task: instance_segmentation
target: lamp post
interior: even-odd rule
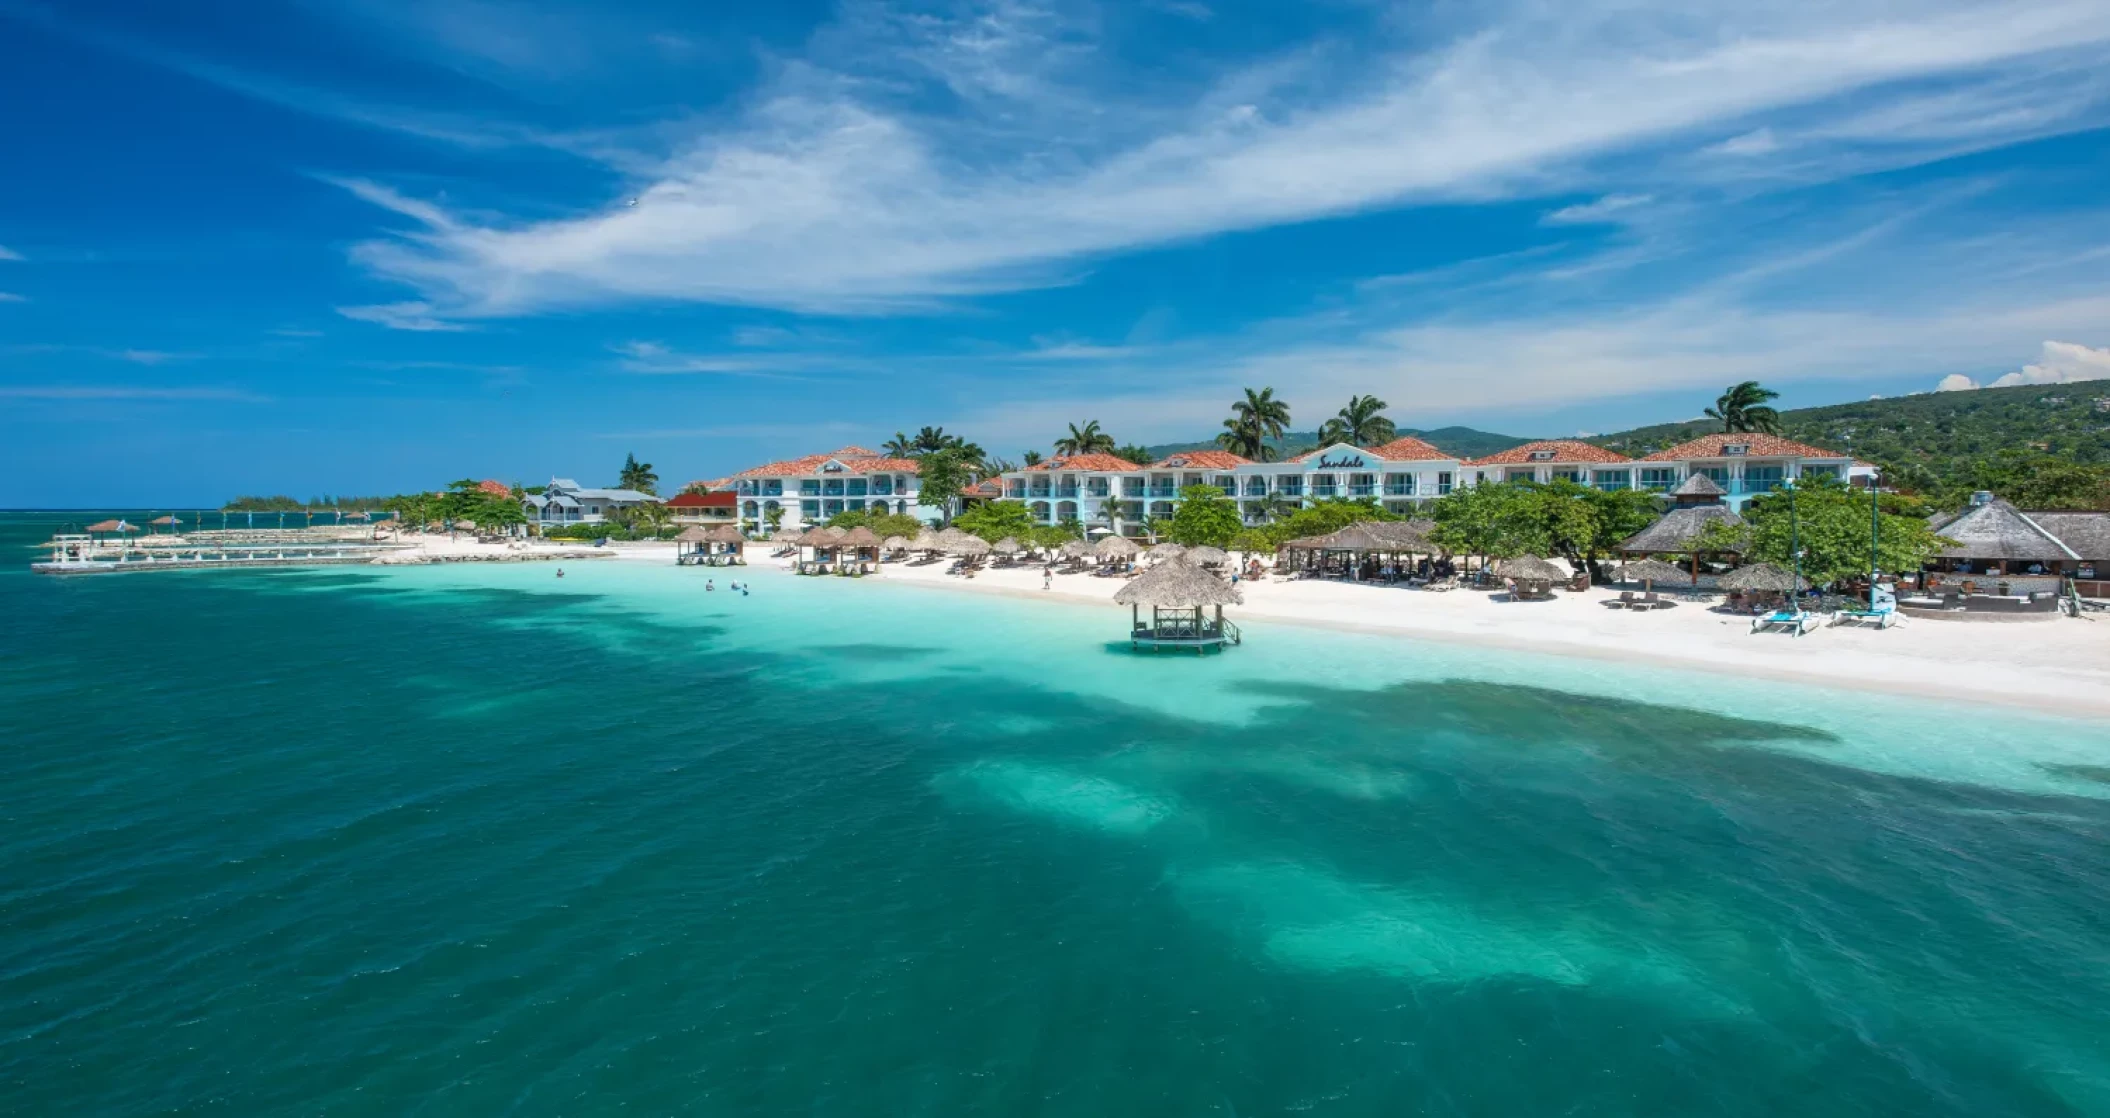
[[[1799,517],[1796,500],[1796,479],[1791,477],[1783,480],[1782,487],[1787,490],[1790,499],[1791,519],[1791,556],[1793,563],[1793,577],[1791,583],[1791,599],[1799,599],[1801,578],[1800,573],[1800,561],[1802,554],[1799,544]]]
[[[1876,605],[1876,583],[1880,572],[1878,564],[1879,538],[1879,473],[1870,473],[1871,507],[1871,541],[1869,595],[1869,606],[1872,611]]]

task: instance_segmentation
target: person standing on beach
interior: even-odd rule
[[[1044,566],[1043,573],[1043,590],[1049,590],[1052,586],[1052,564]]]

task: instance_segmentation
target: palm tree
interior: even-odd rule
[[[904,458],[914,457],[918,452],[915,443],[898,430],[893,437],[882,445],[883,450],[889,457]]]
[[[1716,401],[1716,405],[1705,410],[1705,416],[1723,421],[1725,434],[1751,432],[1771,434],[1778,432],[1779,412],[1765,403],[1778,397],[1779,393],[1763,388],[1757,381],[1745,381],[1731,387]]]
[[[1022,455],[1022,461],[1024,466],[1029,467],[1036,466],[1043,460],[1043,456],[1036,450],[1025,450]]]
[[[1232,416],[1224,422],[1224,431],[1218,435],[1217,442],[1226,449],[1257,461],[1266,461],[1274,458],[1275,448],[1266,440],[1283,436],[1290,421],[1290,411],[1286,402],[1274,399],[1272,386],[1256,391],[1249,387],[1244,389],[1244,398],[1232,404]]]
[[[1101,503],[1098,520],[1106,526],[1111,533],[1119,534],[1122,514],[1120,498],[1116,495],[1108,498]]]
[[[1318,441],[1321,446],[1343,443],[1360,447],[1376,447],[1392,441],[1396,436],[1396,428],[1392,421],[1381,414],[1388,404],[1372,395],[1352,395],[1346,407],[1322,425],[1318,433]]]
[[[926,426],[922,427],[912,441],[912,448],[915,453],[931,453],[955,448],[963,441],[957,436],[952,436],[945,433],[942,427]]]
[[[1095,453],[1110,453],[1118,445],[1113,438],[1101,430],[1097,420],[1088,420],[1081,429],[1076,423],[1069,424],[1069,434],[1054,441],[1052,449],[1060,456],[1067,457]]]
[[[639,463],[633,454],[628,454],[619,476],[618,487],[650,494],[656,493],[658,478],[651,463]]]

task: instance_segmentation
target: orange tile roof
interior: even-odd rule
[[[1040,472],[1059,470],[1102,472],[1132,472],[1144,468],[1128,460],[1107,453],[1090,453],[1066,457],[1050,458],[1034,466],[1026,467],[1027,471]]]
[[[1452,456],[1421,439],[1409,436],[1402,436],[1378,447],[1365,448],[1365,452],[1379,459],[1390,461],[1454,460]],[[1288,460],[1292,462],[1302,462],[1317,455],[1328,447],[1318,447]]]
[[[1542,440],[1529,443],[1495,454],[1469,460],[1463,464],[1475,466],[1518,464],[1530,464],[1536,461],[1556,463],[1596,463],[1607,464],[1626,463],[1632,461],[1629,457],[1607,449],[1576,440]],[[1553,451],[1553,458],[1533,459],[1533,453],[1541,451]]]
[[[1217,450],[1199,450],[1173,454],[1151,465],[1149,469],[1231,469],[1247,464],[1252,460],[1227,451]]]
[[[1748,446],[1747,452],[1734,457],[1793,457],[1844,458],[1849,456],[1777,436],[1751,433],[1708,435],[1647,456],[1642,461],[1677,461],[1691,459],[1712,459],[1726,457],[1722,449],[1726,444],[1740,444]]]
[[[730,479],[819,475],[827,462],[837,461],[858,471],[883,472],[919,472],[919,466],[915,459],[884,457],[864,448],[851,446],[830,453],[810,455],[768,463],[736,474]]]
[[[486,479],[478,483],[478,489],[485,493],[500,497],[512,497],[512,491],[510,487],[501,482],[491,479]]]

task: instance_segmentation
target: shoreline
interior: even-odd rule
[[[2070,618],[2031,624],[1994,625],[1912,620],[1890,630],[1822,628],[1804,637],[1749,633],[1747,619],[1716,614],[1693,602],[1639,616],[1600,604],[1618,592],[1595,588],[1581,594],[1564,593],[1555,602],[1509,603],[1482,591],[1460,589],[1444,594],[1342,582],[1241,582],[1248,602],[1226,610],[1234,621],[1284,624],[1369,635],[1415,637],[1488,649],[1594,660],[1608,665],[1649,666],[1952,702],[2009,707],[2082,720],[2110,718],[2110,625]],[[879,577],[894,583],[1094,605],[1116,612],[1111,596],[1122,583],[1083,575],[1057,575],[1053,589],[1041,590],[1039,567],[987,568],[972,581],[945,574],[946,562],[916,569],[890,562]],[[1075,585],[1088,580],[1104,594],[1084,593]],[[2065,664],[2025,663],[2063,656]],[[786,569],[771,558],[752,565]]]

